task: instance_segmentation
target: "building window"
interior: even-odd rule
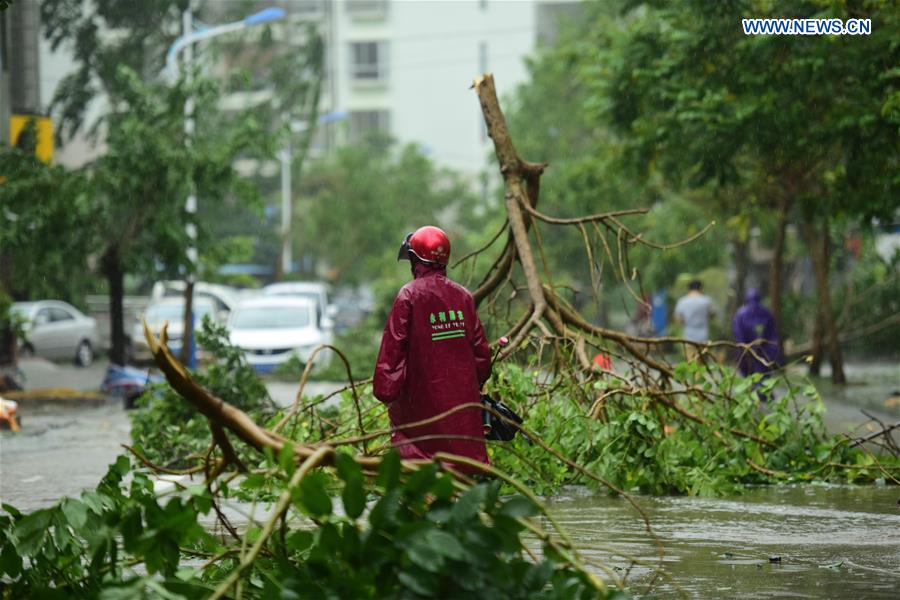
[[[351,143],[357,143],[362,141],[367,137],[374,133],[382,133],[386,134],[390,133],[390,112],[386,110],[373,110],[369,111],[354,111],[349,113],[349,137]]]
[[[359,82],[371,81],[372,82],[383,81],[387,80],[388,63],[387,58],[387,42],[358,42],[351,44],[351,75],[353,80]]]
[[[347,12],[353,19],[365,19],[382,18],[386,15],[388,7],[388,0],[346,0],[346,6]]]

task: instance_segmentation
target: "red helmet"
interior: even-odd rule
[[[449,260],[451,247],[449,239],[445,232],[438,227],[430,226],[424,226],[406,236],[398,254],[398,260],[404,259],[409,260],[411,254],[424,263],[433,264],[447,265]]]

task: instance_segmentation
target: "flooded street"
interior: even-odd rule
[[[782,597],[805,598],[897,598],[900,585],[900,488],[893,486],[863,487],[841,486],[786,486],[750,488],[742,496],[719,499],[680,497],[648,497],[638,498],[665,550],[663,565],[673,578],[656,582],[653,592],[662,597],[673,597],[680,588],[693,598],[761,598]],[[580,495],[577,489],[570,496],[557,498],[548,505],[588,557],[616,566],[621,577],[632,563],[624,557],[634,557],[647,564],[658,564],[657,548],[636,511],[623,499]],[[628,579],[634,592],[641,593],[653,576],[647,566],[634,565]]]
[[[672,578],[655,581],[654,594],[670,598],[682,590],[694,598],[727,597],[755,598],[784,597],[896,598],[900,583],[900,490],[895,486],[856,487],[811,485],[750,488],[742,495],[728,498],[650,497],[639,499],[665,549],[663,565]],[[119,444],[130,442],[128,416],[118,402],[99,407],[67,409],[48,407],[22,411],[24,430],[21,434],[0,433],[0,500],[29,511],[52,504],[62,495],[77,495],[82,489],[94,487],[116,456],[124,451]],[[634,510],[624,500],[586,494],[577,487],[549,502],[552,510],[588,557],[615,566],[620,577],[626,573],[633,590],[640,593],[654,576],[649,565],[658,564],[657,547]],[[900,418],[900,408],[885,405],[884,401],[900,384],[900,368],[890,365],[848,367],[851,384],[838,390],[819,380],[828,409],[826,420],[831,431],[851,431],[866,419],[858,409],[864,408],[891,422]],[[90,387],[102,369],[76,370],[62,366],[46,372],[53,377],[77,376],[73,384]],[[270,392],[280,405],[291,404],[297,387],[292,383],[269,382]],[[322,393],[333,388],[335,384],[313,384],[309,393]],[[630,563],[632,556],[646,565]]]
[[[5,431],[0,434],[0,500],[23,510],[30,510],[51,505],[63,495],[76,496],[82,489],[95,487],[117,455],[125,451],[120,444],[130,444],[130,426],[127,416],[119,402],[104,407],[68,410],[48,407],[40,410],[22,413],[23,432],[15,435]]]
[[[23,430],[18,434],[0,430],[0,502],[11,504],[21,510],[33,510],[51,505],[64,495],[77,496],[83,489],[95,487],[117,455],[127,452],[121,445],[131,444],[129,420],[120,400],[110,399],[106,406],[63,408],[57,405],[33,408],[25,406],[20,408]],[[21,362],[28,389],[67,387],[81,391],[97,391],[107,366],[98,362],[86,369],[35,359]],[[293,402],[298,386],[292,383],[272,381],[266,384],[274,401],[281,406],[288,406]],[[321,382],[308,382],[307,393],[313,395],[327,393],[343,384]]]

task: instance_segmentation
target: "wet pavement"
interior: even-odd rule
[[[752,488],[740,497],[717,499],[670,497],[640,498],[667,553],[662,562],[668,577],[654,582],[653,593],[670,598],[682,591],[695,598],[842,597],[897,598],[900,581],[900,490],[892,487],[810,486]],[[130,438],[128,417],[119,400],[112,399],[104,407],[61,409],[57,407],[27,408],[23,412],[23,433],[0,432],[0,501],[28,511],[50,505],[64,495],[76,496],[82,489],[94,487]],[[647,565],[658,561],[656,546],[634,511],[621,499],[587,495],[583,490],[569,490],[550,501],[551,509],[590,559],[616,566],[618,575],[628,574],[632,589],[639,593],[654,580],[654,570]],[[824,380],[816,381],[826,399],[826,421],[832,431],[852,431],[867,419],[860,411],[861,407],[891,422],[900,418],[900,409],[884,405],[884,400],[900,386],[900,366],[871,364],[847,368],[851,385],[834,389]],[[96,390],[105,372],[105,363],[82,369],[35,360],[23,364],[28,387],[70,387],[80,390]],[[266,384],[274,400],[282,406],[292,403],[298,387],[294,383],[270,381]],[[325,393],[341,384],[309,383],[307,394]],[[233,520],[239,524],[251,515],[242,513],[246,507],[234,507]],[[633,564],[628,556],[646,564]]]
[[[51,505],[64,495],[77,496],[83,489],[95,487],[117,456],[125,451],[121,444],[130,444],[130,424],[121,399],[109,398],[107,405],[98,407],[21,406],[19,412],[22,418],[23,432],[16,434],[0,431],[0,501],[24,510],[32,510]],[[65,387],[80,391],[97,391],[106,371],[106,363],[97,362],[84,369],[68,364],[53,363],[38,358],[21,361],[20,367],[25,376],[25,389],[56,388]],[[288,406],[293,402],[297,391],[297,384],[271,381],[266,384],[277,405]],[[340,383],[308,382],[305,394],[314,396],[341,387]]]
[[[802,485],[750,487],[743,495],[727,498],[673,497],[645,497],[637,498],[665,550],[660,561],[657,544],[645,529],[644,522],[624,499],[588,495],[581,489],[572,489],[549,502],[548,508],[571,535],[587,560],[612,566],[619,577],[627,576],[630,589],[638,595],[650,591],[657,597],[722,598],[896,598],[900,589],[900,490],[895,486],[852,486]],[[655,567],[661,564],[666,575],[655,579]]]

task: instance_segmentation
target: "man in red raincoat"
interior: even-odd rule
[[[374,396],[387,405],[393,428],[435,417],[462,404],[480,402],[480,388],[490,376],[492,356],[471,294],[462,286],[446,278],[446,267],[450,254],[450,242],[445,233],[437,227],[425,226],[406,236],[397,259],[410,259],[413,280],[402,287],[395,300],[384,331],[374,376]],[[449,453],[488,463],[483,430],[482,409],[472,406],[428,424],[393,431],[391,441],[402,457],[428,459],[438,452]],[[464,467],[453,467],[466,472],[476,472]]]

